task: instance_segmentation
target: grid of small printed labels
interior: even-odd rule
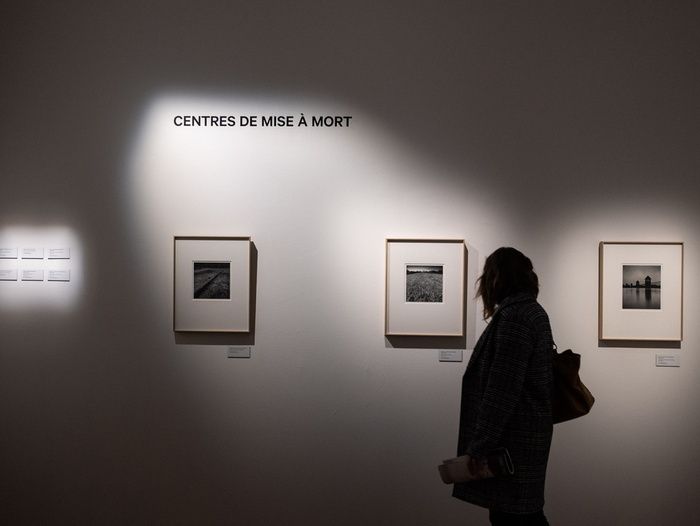
[[[71,278],[70,262],[71,256],[69,247],[0,247],[0,281],[5,282],[70,282]]]

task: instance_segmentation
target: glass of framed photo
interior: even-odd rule
[[[250,237],[195,237],[175,236],[174,241],[174,330],[178,332],[231,332],[244,333],[250,331],[250,265],[251,243]]]
[[[386,239],[386,248],[385,336],[464,336],[465,243],[463,239]]]
[[[601,242],[599,248],[599,340],[682,341],[683,257],[683,243],[677,242],[656,243],[646,242]]]

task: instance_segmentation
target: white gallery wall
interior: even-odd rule
[[[0,63],[5,81],[0,88],[0,242],[70,245],[77,258],[64,297],[47,287],[0,287],[0,521],[4,524],[488,524],[486,511],[452,499],[435,466],[456,451],[461,375],[484,324],[473,288],[486,255],[502,245],[516,246],[532,258],[541,281],[541,296],[559,345],[582,354],[582,376],[597,398],[590,416],[556,426],[548,474],[545,510],[553,525],[649,525],[697,523],[700,413],[699,309],[694,276],[700,272],[699,149],[697,6],[614,3],[436,5],[399,2],[334,5],[280,2],[128,5],[7,5],[0,17]],[[598,244],[602,241],[681,241],[685,243],[684,338],[681,344],[610,345],[598,341]],[[384,250],[386,237],[464,238],[468,249],[466,338],[384,338]],[[249,335],[176,335],[173,331],[173,239],[175,235],[251,236],[255,250],[255,331]],[[303,115],[352,115],[350,127],[234,128],[175,127],[175,115]],[[440,363],[438,349],[464,349],[464,363]],[[655,368],[656,353],[679,354],[680,368]],[[250,346],[251,359],[227,358],[227,346]]]

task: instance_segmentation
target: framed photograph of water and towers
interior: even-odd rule
[[[385,336],[464,336],[466,247],[464,239],[386,239]]]
[[[244,333],[250,331],[251,237],[197,237],[175,236],[174,241],[174,331],[179,332],[233,332]]]
[[[684,247],[682,242],[601,242],[599,246],[599,340],[652,341],[682,341],[683,324],[683,255]]]

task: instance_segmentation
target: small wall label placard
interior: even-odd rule
[[[439,362],[463,362],[463,350],[439,350]]]
[[[227,358],[251,358],[251,346],[227,346]]]
[[[18,249],[15,247],[0,247],[0,259],[17,259],[18,257]]]
[[[680,367],[680,355],[676,353],[666,353],[662,354],[656,354],[656,367]]]
[[[40,269],[23,269],[21,275],[22,281],[44,281],[44,270]]]
[[[70,280],[70,270],[48,270],[48,281],[69,282]]]
[[[22,259],[44,259],[44,248],[28,247],[22,249]]]
[[[17,281],[18,277],[18,273],[17,269],[0,269],[0,281]]]
[[[64,247],[59,247],[55,248],[48,248],[48,259],[70,259],[70,248]]]

